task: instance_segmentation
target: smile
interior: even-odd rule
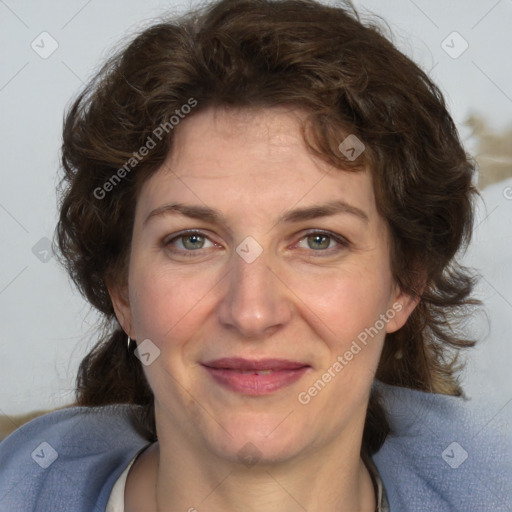
[[[254,396],[266,395],[293,384],[301,378],[311,367],[303,363],[279,359],[249,360],[238,358],[224,358],[201,364],[216,383],[233,392]]]

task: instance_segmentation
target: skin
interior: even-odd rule
[[[187,118],[176,129],[174,147],[161,169],[145,183],[137,200],[127,286],[109,288],[121,327],[138,343],[150,338],[161,354],[143,370],[154,393],[158,440],[136,460],[129,474],[125,492],[126,510],[219,511],[318,512],[322,510],[374,511],[375,497],[370,475],[359,454],[370,390],[387,332],[399,330],[418,302],[400,291],[392,279],[389,257],[389,232],[385,220],[377,213],[370,172],[344,172],[316,159],[306,149],[298,126],[305,113],[279,108],[255,110],[208,109]],[[299,381],[265,396],[249,396],[221,387],[199,363],[214,359],[235,356],[249,359],[280,358],[303,362],[311,366]],[[299,393],[306,391],[348,350],[357,336],[393,307],[401,309],[306,406],[297,401]],[[363,211],[368,220],[347,212],[295,222],[277,222],[285,212],[341,200]],[[214,208],[223,214],[225,223],[173,213],[149,215],[164,204],[179,203]],[[249,264],[235,250],[248,235],[256,239],[263,252]],[[250,467],[239,462],[239,452],[248,442],[257,448],[258,463]],[[199,238],[176,238],[183,230],[199,230]],[[329,231],[331,238],[308,236],[315,230]]]

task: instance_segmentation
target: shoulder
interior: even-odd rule
[[[130,413],[137,406],[123,405],[115,405],[103,407],[73,407],[46,414],[24,425],[0,443],[0,501],[5,510],[12,512],[31,510],[44,510],[74,512],[90,511],[96,506],[103,510],[116,480],[135,454],[150,443],[136,432],[130,421]]]
[[[439,512],[485,511],[508,512],[512,497],[512,437],[509,426],[497,407],[478,406],[461,398],[424,392],[386,385],[376,380],[376,387],[381,396],[391,430],[380,450],[372,457],[382,478],[393,511],[421,512],[425,510],[426,505]]]

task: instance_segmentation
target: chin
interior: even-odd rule
[[[292,425],[285,420],[286,415],[268,414],[257,413],[259,414],[247,414],[242,417],[222,422],[227,431],[220,429],[216,429],[218,437],[216,439],[209,436],[210,447],[219,457],[235,463],[241,463],[249,467],[258,464],[276,464],[288,461],[298,456],[305,447],[305,441],[300,433],[304,431],[296,421]]]

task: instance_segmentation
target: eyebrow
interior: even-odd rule
[[[288,223],[293,223],[340,214],[347,214],[351,215],[367,224],[369,223],[369,216],[362,210],[343,201],[332,201],[323,205],[316,205],[296,209],[284,212],[278,219],[277,224]],[[215,224],[220,224],[227,225],[226,217],[219,210],[205,206],[197,205],[187,205],[179,203],[174,203],[161,206],[151,211],[142,224],[146,225],[152,218],[163,215],[172,214],[180,214],[184,216],[209,222]]]

